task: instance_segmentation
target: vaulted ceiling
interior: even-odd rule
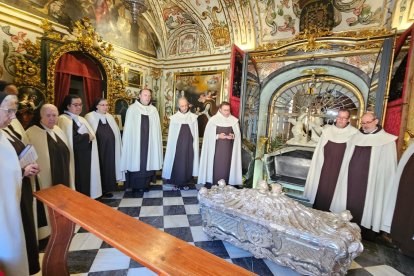
[[[23,0],[19,1],[11,0],[0,0],[0,1],[68,26],[74,21],[86,16],[90,18],[99,33],[106,40],[116,45],[159,58],[167,59],[187,56],[210,55],[229,52],[233,43],[241,48],[250,50],[278,40],[291,38],[310,26],[318,28],[327,28],[335,32],[347,31],[356,29],[373,28],[391,28],[391,19],[396,1],[400,17],[409,12],[408,1],[399,0],[255,0],[146,0],[149,7],[148,11],[142,14],[138,22],[138,33],[132,22],[132,18],[129,11],[125,8],[122,0]],[[137,35],[137,41],[130,38]]]

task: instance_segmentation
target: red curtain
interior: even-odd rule
[[[393,101],[387,102],[387,109],[385,118],[384,123],[384,129],[388,132],[394,135],[398,136],[400,135],[400,131],[403,109],[404,102],[405,96],[408,91],[406,91],[406,82],[409,81],[408,69],[411,63],[407,62],[403,88],[402,97]],[[414,33],[414,24],[404,32],[404,33],[400,35],[396,42],[396,46],[394,54],[394,58],[397,56],[405,42],[408,37],[411,36],[411,39],[408,54],[407,60],[409,61],[413,50],[414,45],[413,41]]]
[[[67,73],[57,72],[55,74],[55,91],[54,104],[59,108],[65,97],[69,94],[69,90],[71,81],[71,75]]]
[[[85,95],[86,105],[89,109],[92,105],[95,100],[95,99],[103,97],[102,96],[102,82],[103,81],[85,77],[83,79],[83,84]]]
[[[87,112],[90,106],[96,98],[103,96],[102,89],[102,77],[98,66],[92,59],[81,53],[65,53],[59,60],[56,66],[55,89],[55,105],[60,106],[65,96],[69,93],[70,83],[70,77],[71,75],[83,77],[84,87],[84,97],[86,101],[83,105],[87,107]]]

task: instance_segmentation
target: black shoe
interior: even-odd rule
[[[104,197],[108,198],[112,198],[113,196],[113,194],[109,192],[107,193],[106,194],[105,192]]]

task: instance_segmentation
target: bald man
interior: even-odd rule
[[[35,147],[38,154],[38,158],[37,162],[42,169],[38,176],[40,189],[44,189],[57,184],[62,184],[71,188],[74,189],[74,171],[73,167],[70,163],[70,153],[66,137],[62,130],[57,126],[58,116],[59,116],[57,107],[51,104],[44,104],[40,110],[40,117],[35,124],[27,130],[27,134],[31,142]],[[46,223],[45,218],[39,217],[39,239],[45,238],[50,234],[50,230]]]
[[[353,217],[352,221],[359,224],[364,238],[373,238],[372,231],[377,232],[381,231],[390,232],[390,225],[386,225],[385,219],[392,210],[385,208],[391,194],[393,180],[396,170],[397,162],[396,143],[395,145],[396,136],[386,133],[379,124],[379,120],[373,112],[366,112],[361,119],[361,129],[347,142],[347,146],[339,176],[338,184],[336,187],[330,210],[336,212],[340,212],[345,210],[349,210]]]
[[[167,145],[164,161],[164,165],[162,175],[164,182],[174,185],[174,189],[189,189],[188,184],[193,181],[193,176],[198,176],[199,149],[198,126],[197,115],[190,112],[188,100],[184,97],[178,99],[179,111],[170,117],[170,121]]]

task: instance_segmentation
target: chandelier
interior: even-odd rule
[[[137,23],[138,19],[138,15],[139,17],[140,15],[148,10],[148,4],[147,6],[146,0],[122,0],[122,1],[125,6],[125,8],[129,10],[131,14],[133,22],[133,23]]]

